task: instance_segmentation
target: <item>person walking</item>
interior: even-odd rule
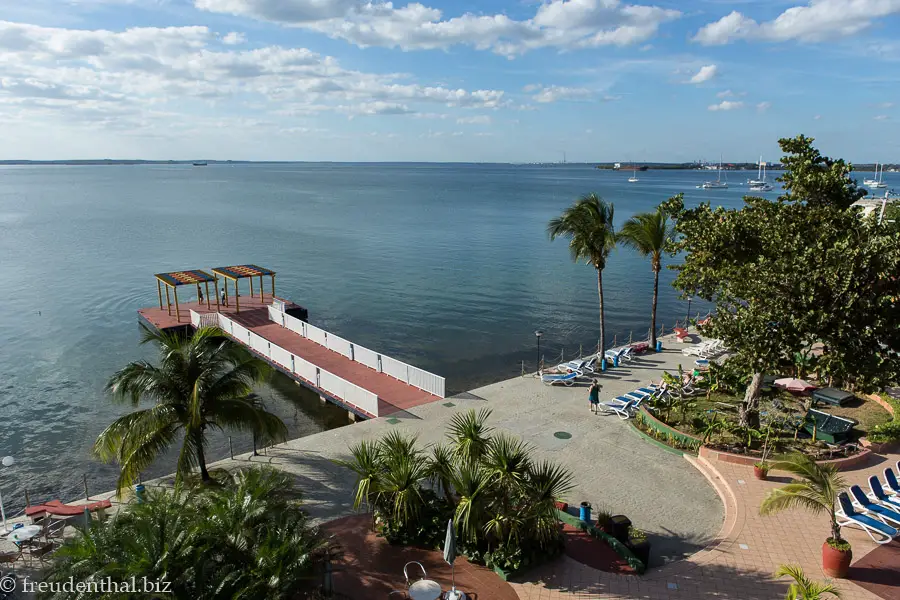
[[[593,379],[592,383],[589,389],[589,399],[590,407],[591,411],[596,413],[598,409],[599,405],[599,392],[602,387],[598,379]]]
[[[202,290],[201,291],[198,287],[198,304],[202,304],[204,300],[204,296]]]
[[[226,291],[224,285],[221,290],[221,295],[220,293],[221,299],[221,304],[224,306],[228,306],[227,301],[227,296]]]

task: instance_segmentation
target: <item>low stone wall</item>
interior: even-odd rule
[[[696,453],[702,443],[702,439],[678,430],[664,423],[653,416],[645,407],[641,407],[639,412],[636,418],[649,429],[658,433],[664,438],[671,447],[673,441],[677,441],[681,447],[676,448],[679,450],[685,450]]]
[[[700,456],[709,460],[716,460],[722,462],[747,466],[752,466],[759,461],[759,457],[746,455],[740,455],[712,449],[702,445],[699,452]],[[864,449],[859,453],[849,457],[822,461],[816,461],[820,464],[831,464],[836,465],[839,471],[849,470],[867,461],[871,453],[868,449]]]
[[[875,394],[871,394],[866,396],[868,399],[873,401],[880,405],[883,408],[895,419],[897,418],[894,408],[890,403],[885,401],[879,396]]]

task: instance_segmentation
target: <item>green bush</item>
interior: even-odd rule
[[[879,396],[892,407],[894,412],[894,417],[892,421],[873,427],[867,436],[868,440],[874,443],[885,443],[889,442],[900,441],[900,401],[886,394]]]

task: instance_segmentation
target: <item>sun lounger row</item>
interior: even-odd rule
[[[867,495],[859,485],[850,486],[849,493],[841,492],[838,497],[840,508],[835,514],[841,527],[850,526],[861,527],[877,544],[885,544],[900,536],[900,485],[897,474],[889,467],[883,471],[887,485],[887,491],[882,485],[877,476],[870,476],[868,482],[870,491]],[[896,467],[900,472],[900,460]]]
[[[585,359],[570,361],[557,366],[557,370],[564,372],[568,371],[573,372],[577,372],[582,375],[586,373],[596,373],[598,360],[597,356],[593,356]]]
[[[642,387],[617,397],[609,402],[600,403],[599,407],[601,411],[607,414],[615,414],[624,420],[633,416],[644,402],[668,393],[665,384],[658,386],[653,383],[645,387]]]
[[[723,341],[719,339],[711,339],[683,349],[682,353],[687,356],[698,356],[702,358],[712,358],[720,355],[727,351],[727,349]]]

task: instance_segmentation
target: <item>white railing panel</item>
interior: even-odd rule
[[[245,344],[250,345],[249,336],[250,332],[245,328],[236,323],[237,322],[232,321],[231,324],[232,329],[231,333],[236,339]]]
[[[250,332],[250,346],[255,350],[264,356],[270,357],[269,341],[254,333]]]
[[[409,366],[408,370],[409,374],[409,384],[444,399],[445,396],[445,379],[434,374],[415,367]]]
[[[327,347],[331,350],[335,351],[348,358],[352,359],[353,357],[352,343],[349,341],[333,334],[328,334],[327,339]]]
[[[285,313],[278,310],[272,306],[268,306],[267,309],[268,309],[269,319],[277,324],[284,325],[284,321]]]
[[[203,327],[220,327],[219,314],[217,313],[205,313],[200,315],[200,325]]]
[[[382,372],[383,372],[408,384],[408,366],[407,364],[387,356],[381,354]]]
[[[305,328],[307,324],[302,321],[292,316],[285,314],[284,316],[285,326],[290,330],[306,338]]]
[[[191,322],[194,327],[200,327],[200,314],[195,311],[191,309],[190,312]]]
[[[378,412],[377,395],[353,384],[324,370],[320,370],[320,383],[321,387],[333,395],[366,411],[375,416],[378,416]]]
[[[323,346],[327,347],[327,340],[328,336],[326,331],[307,323],[305,328],[306,336],[309,339]]]
[[[291,353],[279,346],[272,344],[271,347],[271,353],[270,358],[277,363],[289,371],[292,369],[291,357]]]
[[[376,370],[379,370],[378,359],[378,353],[375,352],[369,349],[358,345],[354,345],[354,357],[356,361],[369,367]]]
[[[294,358],[294,373],[315,385],[317,382],[316,372],[318,367],[296,355]]]

